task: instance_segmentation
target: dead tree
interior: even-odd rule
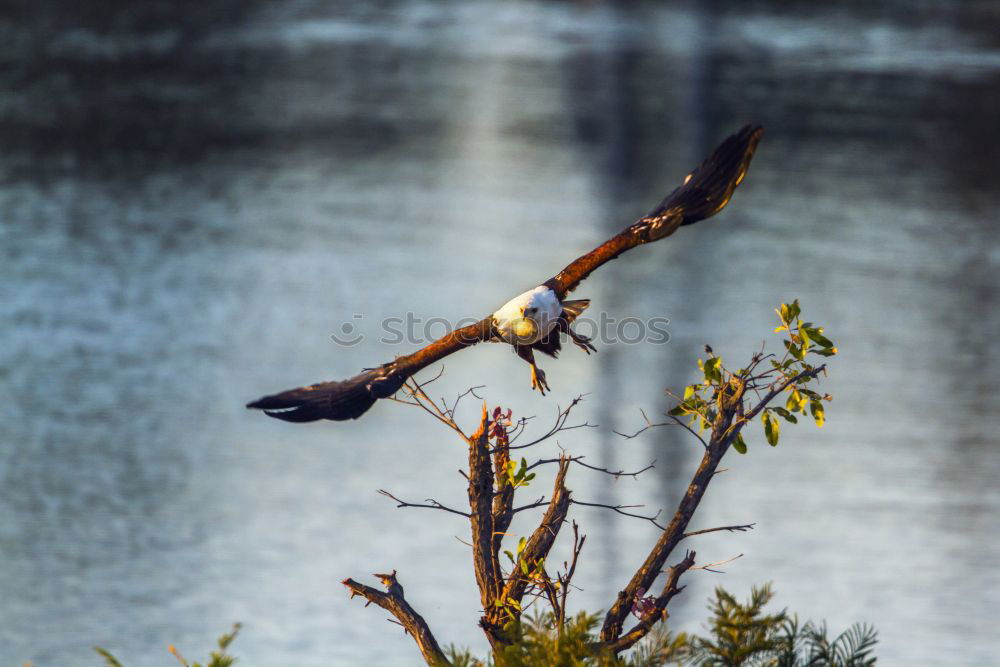
[[[703,448],[702,457],[669,523],[635,511],[638,506],[592,503],[576,499],[566,484],[570,467],[575,465],[617,477],[638,475],[653,467],[653,463],[638,471],[611,470],[586,463],[582,457],[562,453],[556,458],[516,461],[511,452],[534,447],[566,431],[594,426],[586,423],[568,424],[579,397],[559,413],[553,425],[540,437],[522,444],[529,420],[514,420],[498,406],[490,413],[485,402],[476,429],[468,434],[454,419],[459,402],[479,388],[469,389],[450,405],[431,399],[424,388],[441,375],[421,384],[411,378],[395,401],[420,408],[456,433],[468,448],[468,509],[448,507],[431,498],[420,504],[403,500],[385,490],[378,491],[402,507],[428,508],[463,516],[470,524],[474,570],[483,606],[479,624],[495,652],[512,639],[511,629],[517,624],[528,601],[537,600],[550,607],[559,634],[567,618],[567,596],[586,537],[572,520],[573,544],[570,557],[553,575],[546,560],[574,505],[598,507],[653,523],[661,532],[641,566],[633,573],[607,610],[594,650],[617,654],[632,647],[668,616],[668,603],[684,589],[679,579],[691,569],[709,569],[713,564],[695,567],[695,551],[686,549],[673,565],[667,566],[682,542],[697,535],[718,531],[746,531],[754,525],[742,523],[688,532],[688,527],[723,458],[732,448],[745,454],[744,427],[760,416],[768,444],[777,445],[779,434],[778,417],[793,423],[809,412],[820,426],[824,421],[823,401],[832,398],[808,388],[825,370],[825,365],[814,366],[806,361],[809,353],[831,357],[837,350],[819,327],[800,320],[797,301],[777,309],[781,324],[775,332],[787,332],[783,356],[754,354],[746,367],[731,372],[706,345],[707,359],[698,361],[705,380],[687,387],[660,423],[649,421],[636,434],[620,434],[629,439],[648,429],[671,425],[685,428]],[[389,611],[415,640],[428,665],[449,664],[430,628],[406,599],[394,572],[379,575],[387,589],[386,593],[347,578],[344,582],[351,592]],[[515,550],[503,550],[504,537],[516,513],[545,508],[533,533],[520,539]],[[516,494],[536,477],[536,469],[549,464],[556,466],[550,495],[516,507]],[[788,394],[784,407],[770,405],[784,393]],[[665,575],[657,593],[647,595],[661,575]],[[629,628],[624,627],[630,613],[639,619]]]

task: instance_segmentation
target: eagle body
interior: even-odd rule
[[[519,357],[531,366],[532,387],[544,393],[548,388],[544,373],[535,364],[534,351],[556,357],[561,348],[561,339],[564,334],[577,346],[588,353],[596,350],[587,337],[575,333],[570,326],[589,304],[589,300],[566,300],[567,295],[596,269],[633,248],[668,237],[680,228],[714,216],[728,204],[736,188],[742,182],[763,132],[759,126],[748,125],[729,137],[650,212],[590,252],[579,257],[541,285],[517,296],[483,319],[450,332],[420,349],[341,381],[324,382],[269,395],[248,404],[248,408],[263,410],[269,416],[289,422],[309,422],[325,419],[337,421],[360,418],[377,400],[393,396],[414,374],[456,352],[483,342],[500,342],[510,344]]]
[[[544,284],[514,297],[491,315],[493,334],[491,340],[507,342],[513,346],[515,352],[530,365],[532,386],[543,394],[548,390],[545,374],[535,363],[534,350],[556,357],[561,349],[561,334],[567,334],[576,345],[588,353],[596,350],[588,338],[572,331],[569,325],[589,306],[590,300],[562,301],[553,289]]]
[[[515,345],[531,345],[545,338],[557,324],[563,313],[563,306],[554,291],[543,285],[516,296],[493,313],[492,317],[499,337],[505,341]]]

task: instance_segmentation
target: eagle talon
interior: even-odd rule
[[[546,391],[551,391],[547,383],[544,371],[534,366],[531,367],[532,389],[533,390],[537,389],[544,397]]]
[[[596,353],[597,349],[591,342],[592,338],[582,335],[581,335],[569,330],[568,332],[573,342],[577,346],[589,355],[592,351]]]

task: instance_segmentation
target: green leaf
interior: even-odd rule
[[[504,550],[504,553],[512,563],[515,561],[514,555],[508,550]]]
[[[789,307],[790,319],[794,319],[798,317],[801,312],[798,300],[796,298]]]
[[[833,343],[823,335],[822,328],[805,327],[810,338],[818,345],[825,348],[833,348]]]
[[[805,353],[801,347],[788,340],[783,341],[786,348],[791,355],[795,358],[800,360],[804,358]]]
[[[675,416],[681,416],[687,414],[688,410],[684,405],[685,404],[681,404],[668,411],[668,415]]]
[[[720,370],[721,362],[721,357],[711,357],[703,364],[705,379],[710,382],[714,381],[717,382],[721,381],[721,374]]]
[[[799,330],[799,335],[802,341],[802,350],[808,350],[811,344],[810,336],[807,333],[807,329],[800,327]]]
[[[808,399],[803,397],[799,389],[794,389],[786,402],[785,408],[791,412],[804,412],[805,408],[808,403]]]
[[[762,420],[764,424],[766,440],[772,447],[777,445],[780,433],[780,425],[778,421],[767,412],[765,411],[762,416]]]
[[[792,423],[797,423],[797,418],[793,415],[785,408],[775,407],[776,408],[769,408],[788,421]]]
[[[684,391],[683,400],[687,400],[693,396],[697,385],[688,385]]]
[[[525,537],[521,537],[518,543],[517,550],[517,554],[520,555],[524,550],[526,546],[526,539]]]
[[[822,403],[818,401],[812,401],[810,404],[812,414],[818,427],[822,427],[825,423],[825,412]]]
[[[747,452],[747,446],[742,436],[742,433],[738,433],[732,443],[733,448],[739,453],[745,455]]]

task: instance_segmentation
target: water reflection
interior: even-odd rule
[[[47,2],[29,15],[6,9],[0,110],[0,305],[7,332],[0,356],[0,507],[0,592],[0,659],[79,664],[94,642],[114,648],[128,664],[157,664],[169,642],[199,654],[234,619],[247,623],[238,647],[249,665],[412,661],[411,645],[341,593],[338,579],[405,565],[407,594],[447,641],[483,647],[473,623],[477,598],[459,523],[395,510],[372,490],[462,503],[461,450],[434,426],[390,405],[358,423],[298,429],[247,415],[241,402],[278,386],[347,375],[399,352],[372,338],[345,353],[327,338],[349,314],[363,313],[362,330],[376,335],[381,314],[458,317],[481,313],[531,285],[650,207],[719,137],[751,118],[767,125],[768,136],[736,205],[721,218],[603,268],[579,290],[612,313],[671,317],[670,345],[607,348],[589,359],[572,350],[546,366],[556,394],[546,401],[527,394],[524,369],[500,347],[466,352],[448,363],[445,392],[487,382],[490,398],[541,420],[578,393],[591,393],[583,415],[603,428],[567,437],[562,444],[615,467],[638,468],[657,458],[657,474],[613,484],[577,472],[572,487],[579,497],[675,504],[698,446],[673,431],[625,441],[610,432],[641,427],[638,409],[661,409],[661,388],[684,385],[704,342],[734,361],[759,346],[773,303],[797,295],[842,347],[828,386],[836,398],[824,431],[797,430],[780,449],[735,459],[710,494],[699,525],[757,521],[755,534],[704,538],[698,555],[713,560],[745,552],[724,578],[694,577],[673,618],[682,629],[697,625],[704,597],[717,582],[735,591],[774,578],[783,604],[834,625],[868,619],[882,630],[882,656],[892,664],[983,664],[997,649],[989,619],[998,602],[996,410],[987,384],[997,371],[987,332],[996,331],[996,190],[991,176],[1000,148],[992,138],[1000,69],[996,19],[988,2],[918,11],[892,3],[850,6],[706,4],[381,4],[335,9],[313,3],[212,3],[181,12],[170,3],[73,11]],[[655,537],[650,528],[590,511],[579,515],[589,535],[580,605],[605,605]]]

